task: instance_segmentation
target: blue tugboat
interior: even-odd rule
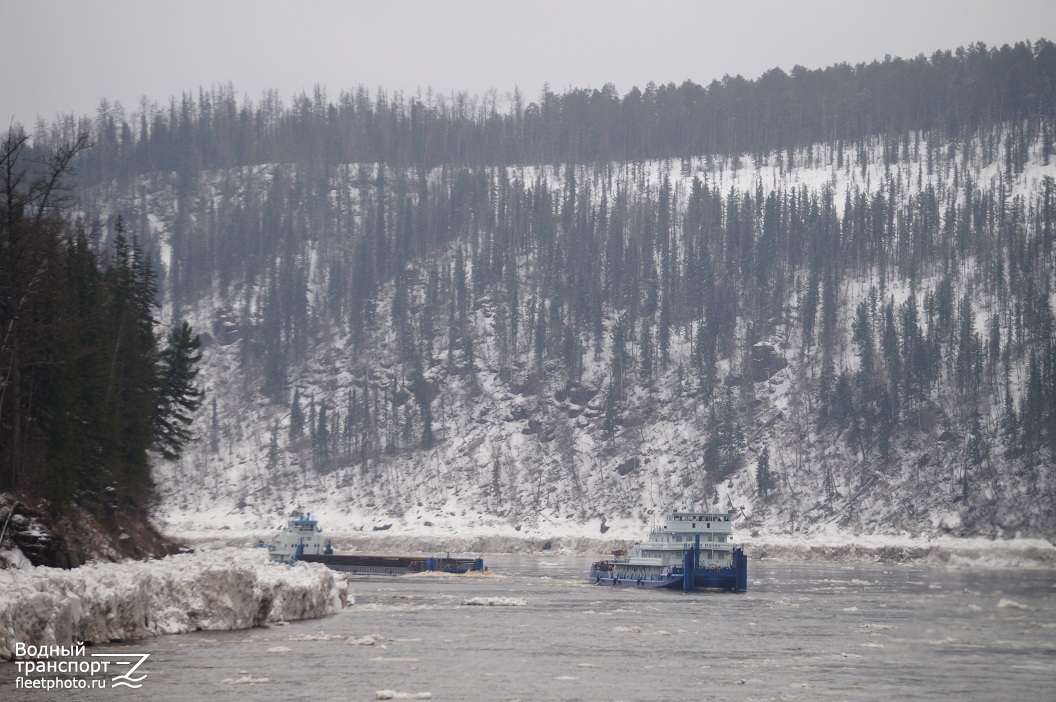
[[[322,563],[333,570],[355,574],[382,575],[399,575],[422,572],[462,573],[485,570],[482,558],[423,557],[356,554],[335,554],[329,540],[324,539],[317,520],[311,518],[311,514],[294,513],[288,521],[285,529],[279,532],[269,545],[262,541],[259,545],[268,549],[272,561],[292,564],[297,561]]]
[[[690,505],[689,509],[670,509],[665,516],[665,524],[652,530],[647,541],[635,544],[632,553],[614,552],[614,560],[593,562],[589,575],[590,581],[600,585],[623,585],[646,588],[680,588],[686,591],[703,588],[716,588],[740,591],[747,590],[747,556],[733,544],[730,513],[717,508],[698,509]]]

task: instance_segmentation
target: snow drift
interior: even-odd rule
[[[77,642],[98,643],[201,630],[227,630],[247,628],[274,621],[316,618],[340,610],[348,601],[348,583],[321,564],[297,563],[294,567],[266,562],[263,550],[224,548],[176,555],[159,560],[90,564],[74,570],[39,568],[0,571],[0,658],[11,660],[17,641],[29,645],[66,645]]]

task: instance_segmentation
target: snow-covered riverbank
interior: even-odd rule
[[[756,560],[767,559],[786,562],[886,563],[981,568],[1029,568],[1056,569],[1056,547],[1050,541],[1039,539],[1025,539],[993,540],[981,538],[937,537],[930,538],[889,535],[846,535],[821,533],[809,535],[763,535],[739,539],[750,558]]]
[[[1056,546],[1050,540],[1023,538],[999,540],[983,538],[898,534],[884,535],[856,534],[832,528],[822,528],[808,533],[785,534],[746,530],[736,532],[735,541],[742,545],[751,560],[768,559],[791,562],[898,563],[960,567],[1003,568],[1056,568]],[[604,535],[600,535],[597,523],[583,525],[567,524],[550,529],[506,529],[428,528],[397,524],[384,531],[326,530],[325,534],[337,552],[430,554],[445,553],[472,555],[506,553],[552,553],[589,556],[608,555],[615,548],[626,548],[636,541],[646,538],[648,531],[640,526],[616,522]],[[218,540],[231,546],[247,546],[270,538],[275,532],[196,529],[177,532],[179,539],[186,543],[210,543]]]
[[[266,622],[315,618],[338,611],[349,601],[347,581],[320,564],[297,563],[294,567],[268,563],[262,550],[246,548],[218,548],[171,556],[160,560],[89,564],[76,569],[29,568],[0,571],[0,658],[10,660],[17,642],[27,645],[67,645],[77,642],[97,643],[200,630],[229,630],[259,626]]]

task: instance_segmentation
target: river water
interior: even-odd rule
[[[957,570],[931,567],[750,562],[748,593],[658,591],[588,584],[584,577],[591,560],[580,556],[487,556],[488,576],[350,577],[357,604],[332,617],[238,632],[202,632],[89,649],[89,653],[150,653],[141,689],[47,692],[15,689],[15,664],[0,664],[0,700],[130,699],[173,700],[375,700],[383,690],[405,694],[430,693],[433,700],[913,700],[1051,700],[1056,693],[1056,578],[1052,571]],[[493,605],[467,605],[475,597]]]

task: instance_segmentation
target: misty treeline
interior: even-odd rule
[[[500,108],[497,97],[343,93],[334,103],[320,90],[285,107],[275,93],[239,104],[230,88],[215,89],[129,114],[104,102],[95,118],[38,125],[34,148],[54,148],[78,128],[89,128],[94,148],[77,159],[86,215],[119,210],[140,240],[140,259],[167,262],[156,282],[175,317],[221,303],[213,331],[219,343],[237,344],[247,402],[258,391],[282,408],[283,422],[270,427],[269,471],[293,455],[322,473],[358,465],[363,473],[385,455],[420,450],[443,440],[460,391],[473,398],[485,374],[541,404],[558,396],[597,406],[596,417],[576,427],[612,441],[645,411],[628,398],[665,397],[670,389],[708,409],[701,478],[715,484],[743,467],[761,403],[752,358],[758,341],[780,348],[793,367],[797,407],[785,421],[783,453],[756,465],[760,498],[773,499],[791,488],[779,471],[813,457],[805,444],[812,433],[844,448],[848,466],[824,463],[826,498],[838,502],[872,474],[909,460],[927,474],[928,454],[909,448],[915,430],[961,438],[955,462],[936,471],[966,496],[985,486],[992,497],[1014,483],[1036,489],[1056,444],[1056,344],[1052,332],[1054,182],[1024,188],[1027,164],[1053,157],[1056,46],[1041,41],[992,50],[979,45],[918,59],[765,74],[757,80],[729,78],[708,85],[651,86],[620,96],[611,88],[544,94],[528,104],[516,93]],[[803,167],[869,175],[878,158],[884,171],[863,190],[733,182],[741,161],[775,164],[782,174]],[[345,337],[357,354],[356,380],[343,398],[302,393],[306,359]],[[538,415],[526,418],[540,441],[573,444]],[[214,403],[211,434],[214,452],[222,432]],[[974,173],[997,163],[994,179],[976,183]]]
[[[27,137],[15,128],[0,143],[0,466],[0,490],[12,490],[23,496],[49,497],[61,503],[73,499],[102,513],[147,507],[154,494],[149,469],[149,451],[175,459],[191,436],[189,425],[201,395],[194,385],[199,341],[185,322],[171,331],[163,347],[156,331],[156,275],[136,235],[129,237],[122,218],[115,219],[107,247],[99,245],[100,231],[82,218],[71,218],[66,180],[74,163],[87,147],[86,135],[60,147],[43,162],[29,163],[26,156]]]
[[[931,132],[934,141],[963,138],[1002,122],[1029,122],[1028,130],[1056,112],[1056,46],[1045,40],[993,48],[980,44],[907,60],[896,59],[810,70],[798,65],[788,73],[776,67],[754,80],[728,76],[704,86],[690,82],[633,88],[622,97],[610,83],[600,89],[576,89],[557,95],[546,86],[534,101],[519,92],[486,95],[370,92],[364,87],[332,97],[322,88],[295,96],[287,107],[278,92],[268,91],[256,102],[240,100],[230,85],[172,98],[167,105],[143,102],[130,114],[120,105],[102,101],[94,118],[68,115],[36,127],[35,143],[48,152],[85,130],[93,132],[93,153],[78,166],[82,177],[93,183],[116,179],[126,184],[138,175],[174,172],[186,180],[196,179],[201,171],[270,163],[297,163],[314,167],[316,177],[325,177],[327,167],[349,163],[384,163],[394,166],[488,166],[530,164],[596,163],[716,155],[762,155],[817,143],[856,142],[878,134],[893,138],[911,131]]]

